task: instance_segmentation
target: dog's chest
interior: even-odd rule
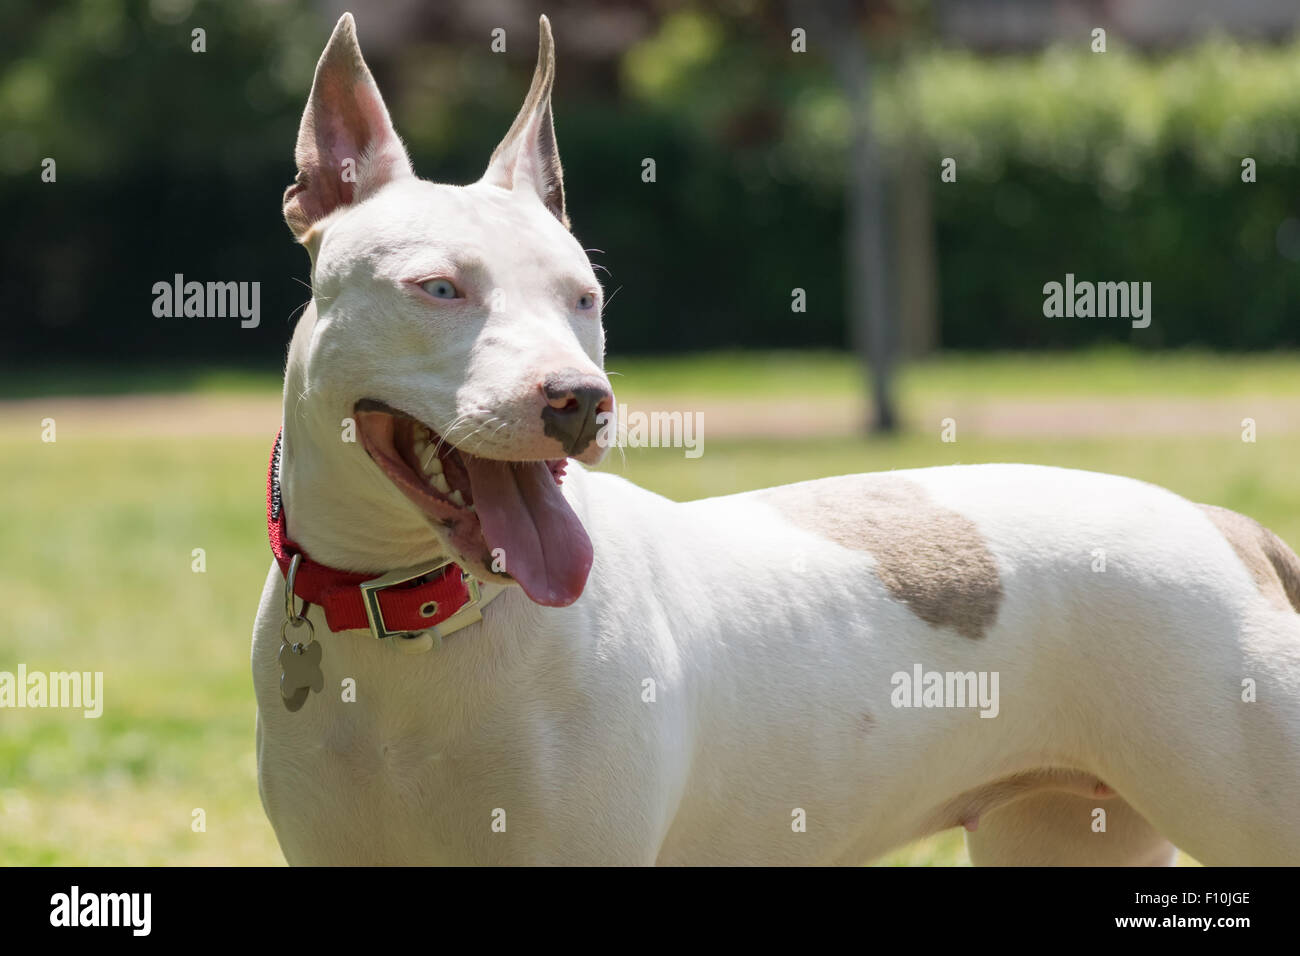
[[[298,712],[289,712],[279,700],[278,632],[257,632],[252,661],[259,700],[259,770],[265,807],[290,862],[376,863],[383,862],[458,863],[475,856],[476,831],[490,835],[492,808],[483,781],[493,781],[519,801],[526,800],[523,780],[509,769],[519,761],[492,758],[509,750],[491,705],[476,713],[462,695],[453,702],[444,692],[444,680],[429,676],[437,661],[429,655],[404,655],[372,639],[351,634],[331,634],[318,625],[317,634],[322,634],[324,685]],[[464,826],[476,819],[482,826]]]

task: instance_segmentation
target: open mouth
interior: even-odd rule
[[[568,459],[509,461],[478,457],[455,447],[426,424],[378,400],[364,399],[355,405],[355,416],[365,449],[386,475],[434,523],[444,530],[465,567],[480,578],[505,577],[514,579],[536,604],[567,607],[581,595],[593,560],[591,540],[559,488]]]

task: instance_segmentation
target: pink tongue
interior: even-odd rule
[[[561,492],[545,462],[510,463],[464,455],[464,459],[470,478],[474,503],[488,548],[501,549],[505,571],[515,579],[534,602],[548,606],[568,606],[582,594],[593,560],[593,549],[588,535]]]

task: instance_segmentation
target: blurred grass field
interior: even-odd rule
[[[123,437],[101,420],[92,430],[59,418],[59,441],[42,443],[40,401],[0,408],[0,669],[104,671],[104,715],[96,720],[62,710],[0,710],[0,864],[278,864],[283,862],[258,800],[254,759],[254,709],[248,660],[252,619],[269,559],[263,513],[266,459],[272,435]],[[938,422],[883,441],[840,435],[729,438],[714,429],[702,457],[687,460],[680,449],[631,449],[610,455],[606,467],[667,496],[686,499],[836,474],[953,463],[1023,461],[1126,474],[1251,515],[1300,546],[1300,490],[1295,479],[1300,431],[1261,429],[1256,443],[1242,442],[1240,430],[1133,437],[985,435],[967,428],[953,444],[940,442]],[[1142,403],[1184,399],[1221,404],[1226,422],[1240,421],[1256,405],[1300,396],[1300,358],[1284,355],[1237,358],[1090,353],[1081,356],[948,358],[915,366],[901,382],[904,407],[940,399],[956,408],[974,400],[1032,404],[1056,397]],[[656,396],[726,395],[763,408],[810,395],[856,407],[861,403],[858,368],[842,356],[726,356],[610,362],[621,399],[656,408]],[[8,398],[186,389],[220,400],[230,393],[275,396],[275,376],[246,373],[87,374],[64,369],[57,373],[22,372],[4,386]],[[960,832],[950,831],[892,854],[885,863],[941,865],[966,862]],[[195,548],[205,551],[206,573],[191,571]],[[206,812],[205,832],[190,829],[196,808]]]

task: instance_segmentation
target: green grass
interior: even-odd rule
[[[96,721],[61,710],[0,710],[0,864],[271,864],[282,860],[258,801],[253,752],[254,709],[248,660],[252,617],[269,560],[262,513],[268,436],[245,439],[121,439],[107,435],[43,445],[30,428],[0,432],[0,669],[101,670],[105,675],[105,715]],[[1300,544],[1299,436],[1263,437],[1255,444],[1195,437],[1119,440],[987,440],[967,436],[946,445],[935,435],[912,434],[891,440],[708,441],[705,456],[691,461],[674,449],[633,449],[610,458],[607,468],[674,498],[692,498],[841,473],[963,462],[1027,461],[1126,474],[1253,515],[1294,544]],[[1150,380],[1127,372],[1128,359],[1086,357],[1076,369],[1057,364],[1055,378],[1033,363],[982,357],[968,368],[946,359],[926,372],[956,388],[1011,398],[1054,384],[1066,395],[1092,381],[1101,395],[1149,386]],[[1204,399],[1250,387],[1268,394],[1287,371],[1280,357],[1236,361],[1170,359],[1154,377],[1164,384],[1154,394],[1185,394]],[[635,362],[622,366],[645,393],[686,391],[693,371],[731,369],[703,387],[743,396],[744,369],[769,368],[779,390],[791,387],[782,363],[762,359],[712,359],[644,375]],[[894,854],[885,862],[941,864],[965,860],[960,834],[952,831]],[[840,361],[813,357],[804,368],[816,388],[826,387]],[[206,573],[190,570],[195,547],[206,550]],[[206,833],[190,829],[195,808],[206,811]],[[750,396],[775,394],[750,376]]]
[[[264,494],[266,441],[203,442],[99,440],[47,444],[6,438],[0,444],[0,482],[7,491],[0,513],[0,668],[12,671],[20,660],[30,669],[104,671],[104,714],[88,720],[79,711],[7,709],[0,716],[0,862],[37,864],[275,863],[280,857],[257,799],[248,659],[252,617],[268,561],[260,499]],[[191,813],[197,807],[206,812],[206,832],[191,831]],[[206,550],[206,574],[190,570],[195,547]]]

